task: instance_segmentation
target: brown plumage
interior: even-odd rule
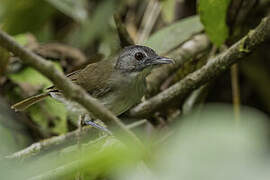
[[[145,86],[145,79],[155,65],[166,64],[174,62],[170,59],[158,56],[152,49],[144,46],[136,46],[129,46],[122,51],[118,57],[108,60],[106,60],[91,64],[82,69],[67,75],[68,78],[73,82],[79,85],[92,95],[97,98],[109,109],[117,115],[121,114],[140,101],[140,100],[144,94]],[[22,111],[32,105],[48,96],[56,97],[55,94],[61,94],[61,92],[54,87],[49,87],[45,93],[28,98],[12,106],[12,108],[18,111]]]
[[[82,87],[93,96],[97,98],[101,96],[110,90],[108,83],[107,83],[112,71],[113,71],[113,64],[105,61],[100,62],[87,65],[84,69],[80,70],[78,70],[67,75],[68,78],[73,82],[81,86]],[[60,93],[60,91],[53,86],[46,88],[47,92],[33,96],[17,103],[10,107],[16,111],[23,111],[32,105],[42,100],[47,97],[52,93]],[[104,72],[106,71],[107,73]]]

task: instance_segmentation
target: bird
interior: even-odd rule
[[[86,67],[68,74],[67,77],[74,83],[82,87],[92,96],[96,98],[107,108],[117,116],[122,114],[136,104],[139,103],[144,95],[146,88],[146,78],[154,68],[160,65],[175,63],[172,59],[160,56],[152,49],[150,47],[138,45],[132,45],[124,48],[121,51],[118,56],[87,65]],[[15,111],[23,111],[32,105],[50,96],[62,102],[69,102],[62,95],[60,90],[58,90],[54,85],[46,89],[46,92],[30,97],[11,106]],[[86,121],[89,123],[85,123],[100,129],[104,130],[104,128],[91,121]]]

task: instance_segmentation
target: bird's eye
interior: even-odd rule
[[[135,55],[136,60],[140,60],[139,61],[143,59],[144,58],[144,54],[140,52],[137,52]]]

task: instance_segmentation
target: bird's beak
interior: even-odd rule
[[[174,60],[166,57],[157,56],[159,57],[157,57],[154,59],[153,60],[151,64],[154,65],[169,64],[173,64],[176,62]]]

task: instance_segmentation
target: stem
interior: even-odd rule
[[[238,124],[240,120],[240,90],[238,78],[238,64],[234,64],[231,68],[231,79],[232,89],[233,103],[234,113],[236,124]]]

